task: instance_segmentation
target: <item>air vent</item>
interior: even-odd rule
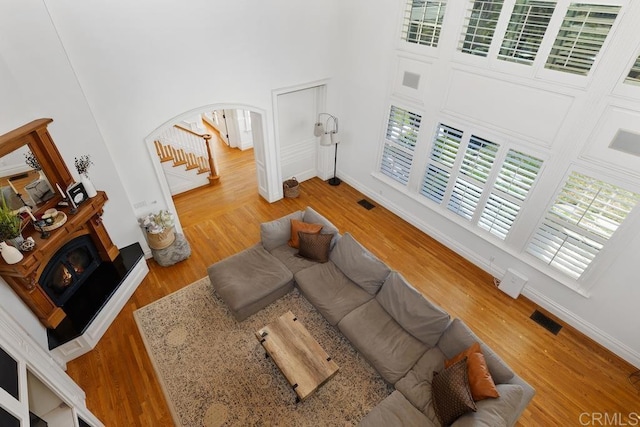
[[[609,148],[629,154],[640,156],[640,135],[622,129],[617,132],[609,146]]]
[[[374,208],[375,206],[370,202],[364,199],[361,200],[357,203],[365,208],[365,209],[370,210]]]
[[[403,86],[408,87],[414,89],[418,89],[420,79],[420,75],[418,74],[405,71],[404,74],[402,84]]]
[[[556,335],[559,333],[563,326],[556,322],[544,314],[537,310],[535,310],[533,314],[530,317],[530,318],[553,334]]]

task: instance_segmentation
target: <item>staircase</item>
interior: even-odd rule
[[[207,184],[212,184],[220,180],[210,146],[211,135],[197,132],[180,125],[175,125],[163,133],[154,142],[157,154],[164,169],[171,187],[171,181],[175,182],[177,188],[171,188],[172,195]],[[207,179],[199,178],[202,174],[208,174]],[[166,165],[170,165],[168,169]]]
[[[208,159],[203,156],[189,152],[185,152],[183,148],[178,149],[172,145],[168,144],[164,144],[157,140],[154,142],[157,153],[160,159],[161,163],[173,161],[173,167],[186,166],[184,170],[190,170],[197,169],[197,174],[203,174],[211,171],[211,170],[208,164]]]

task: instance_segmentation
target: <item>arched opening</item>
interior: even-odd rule
[[[152,132],[145,140],[146,146],[149,151],[163,196],[165,206],[172,212],[176,212],[171,189],[171,184],[161,158],[158,154],[158,148],[157,141],[173,129],[176,124],[184,128],[195,117],[206,117],[202,131],[195,130],[196,133],[212,133],[211,125],[215,125],[216,117],[213,115],[225,111],[242,111],[251,125],[244,127],[243,132],[250,132],[252,145],[253,157],[255,164],[255,180],[258,194],[269,202],[277,200],[280,196],[277,188],[272,183],[281,181],[276,147],[274,142],[268,136],[268,122],[264,118],[266,114],[262,109],[242,104],[212,104],[188,111],[170,119]],[[218,175],[229,181],[229,177],[225,175],[224,165],[221,170],[219,165],[215,162]],[[218,135],[212,135],[211,145],[226,143],[218,140]],[[176,218],[176,227],[179,233],[182,229],[179,218]],[[224,139],[230,140],[225,134]]]

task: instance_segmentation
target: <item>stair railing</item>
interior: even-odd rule
[[[192,159],[188,163],[196,164],[198,158],[206,158],[208,163],[209,174],[208,178],[211,183],[219,179],[216,162],[210,145],[211,135],[206,133],[199,133],[177,124],[170,128],[157,138],[162,144],[171,146],[177,148],[180,152],[177,156],[181,159]],[[200,164],[201,168],[207,165]]]

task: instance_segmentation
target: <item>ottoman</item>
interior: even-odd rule
[[[175,240],[172,244],[165,248],[161,249],[151,249],[152,255],[155,261],[160,265],[164,267],[173,265],[188,258],[191,254],[191,249],[189,244],[184,235],[176,233]]]
[[[254,246],[211,265],[208,269],[208,273],[211,283],[218,295],[222,298],[237,321],[241,321],[285,295],[293,289],[293,274],[286,268],[284,264],[274,257],[259,243]]]

